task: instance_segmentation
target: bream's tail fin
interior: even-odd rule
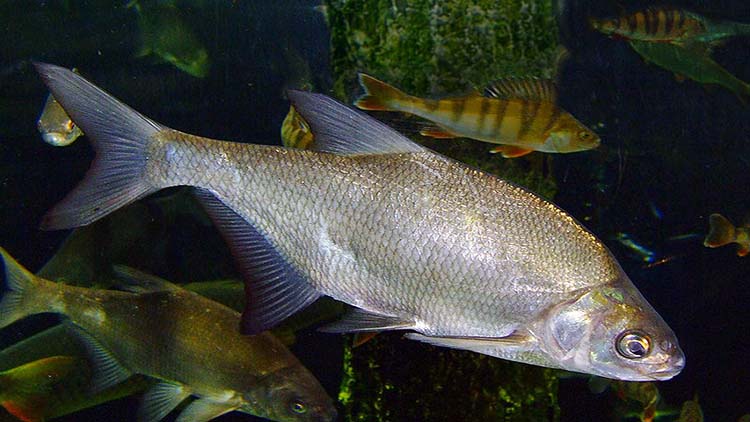
[[[710,224],[709,232],[704,241],[704,246],[713,248],[722,246],[734,242],[736,239],[735,226],[726,218],[720,214],[716,213],[709,216],[709,226]]]
[[[0,247],[0,255],[4,264],[5,268],[4,292],[0,300],[0,328],[4,327],[29,315],[37,313],[36,306],[32,306],[30,302],[34,297],[34,284],[37,277],[22,266],[6,251]]]
[[[86,225],[158,189],[150,184],[145,175],[147,159],[147,148],[154,135],[161,131],[164,127],[140,114],[74,72],[55,65],[35,63],[36,69],[54,96],[89,139],[96,152],[96,156],[83,181],[59,203],[46,214],[41,224],[42,229],[63,229]]]
[[[387,111],[400,109],[399,105],[410,98],[407,94],[388,84],[361,72],[359,75],[359,81],[365,92],[354,104],[359,108],[365,110],[382,110]]]

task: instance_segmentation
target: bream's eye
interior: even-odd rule
[[[618,337],[616,345],[617,352],[622,356],[629,359],[639,359],[645,357],[650,352],[651,346],[650,340],[648,336],[636,331],[626,331]]]

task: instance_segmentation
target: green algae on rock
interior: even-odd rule
[[[346,98],[355,92],[357,71],[364,71],[416,95],[449,94],[484,84],[503,76],[527,76],[550,77],[554,72],[554,59],[557,52],[557,29],[552,9],[552,2],[528,2],[521,0],[457,0],[446,2],[438,2],[431,0],[398,1],[384,0],[329,0],[327,5],[331,34],[332,66],[335,79],[334,92],[340,98]]]
[[[354,349],[347,344],[344,356],[344,371],[339,399],[344,408],[343,418],[350,421],[418,421],[422,420],[439,421],[469,420],[474,421],[526,421],[559,420],[560,411],[557,402],[558,381],[555,370],[519,364],[469,352],[426,346],[404,340],[398,333],[387,333],[379,335],[361,347]]]

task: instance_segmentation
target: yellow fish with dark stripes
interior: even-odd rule
[[[449,138],[464,137],[501,145],[490,152],[500,153],[507,158],[523,156],[533,151],[553,153],[571,153],[596,148],[600,143],[599,137],[570,114],[555,104],[556,88],[551,81],[532,79],[509,79],[496,81],[486,88],[483,95],[477,92],[464,96],[438,99],[423,99],[406,94],[396,88],[365,74],[359,74],[359,81],[366,92],[354,104],[361,109],[407,112],[431,121],[438,126],[423,129],[420,134],[436,138]]]
[[[302,149],[306,149],[311,148],[314,140],[314,136],[308,124],[296,111],[293,106],[290,106],[288,113],[283,121],[281,128],[281,134],[282,144],[286,147]]]
[[[676,8],[649,7],[645,9],[622,15],[618,17],[601,19],[592,17],[588,20],[593,29],[605,34],[630,40],[634,40],[654,42],[665,42],[682,45],[695,44],[716,44],[729,37],[750,34],[750,25],[736,22],[715,20],[707,18],[694,12]]]

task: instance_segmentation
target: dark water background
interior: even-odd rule
[[[748,284],[750,258],[738,258],[732,246],[713,250],[702,247],[708,215],[718,211],[737,224],[750,213],[750,109],[722,87],[707,88],[692,82],[677,82],[672,74],[644,62],[628,45],[591,32],[581,24],[588,15],[605,16],[619,11],[615,3],[592,1],[567,2],[560,37],[573,56],[560,71],[561,105],[584,122],[602,122],[603,147],[597,151],[553,157],[558,190],[555,202],[575,216],[606,242],[637,286],[674,330],[687,357],[687,367],[675,380],[658,384],[665,401],[677,406],[697,392],[708,421],[733,421],[750,410],[750,288]],[[105,1],[4,1],[0,9],[0,242],[21,262],[35,271],[52,255],[67,233],[38,231],[40,217],[81,179],[93,156],[87,143],[79,141],[67,148],[56,148],[42,142],[34,126],[47,92],[28,61],[39,60],[70,67],[79,66],[83,74],[147,116],[174,128],[208,137],[271,144],[279,143],[279,128],[288,106],[281,93],[294,69],[288,68],[281,49],[295,48],[310,65],[317,90],[325,93],[331,84],[328,37],[323,17],[312,8],[317,2],[291,1],[196,2],[199,6],[183,9],[186,19],[208,48],[213,67],[207,79],[196,79],[171,66],[132,58],[137,47],[134,11]],[[590,394],[585,379],[561,381],[559,394],[563,420],[609,420],[614,398]],[[330,358],[327,342],[312,334],[303,336],[295,350],[335,398],[340,375],[338,361]],[[713,58],[742,80],[750,80],[750,39],[738,38],[716,49]],[[750,23],[750,2],[726,1],[671,3],[720,18]],[[132,397],[116,404],[69,416],[63,420],[126,420],[138,402]],[[640,258],[614,240],[615,233],[627,233],[661,257],[675,257],[667,263],[648,269]],[[190,264],[176,259],[172,270],[186,272]],[[652,2],[630,2],[620,5],[632,10]],[[229,414],[221,420],[248,420],[245,415]],[[687,233],[695,235],[685,240],[668,240]],[[190,239],[176,239],[174,245],[188,244]]]

